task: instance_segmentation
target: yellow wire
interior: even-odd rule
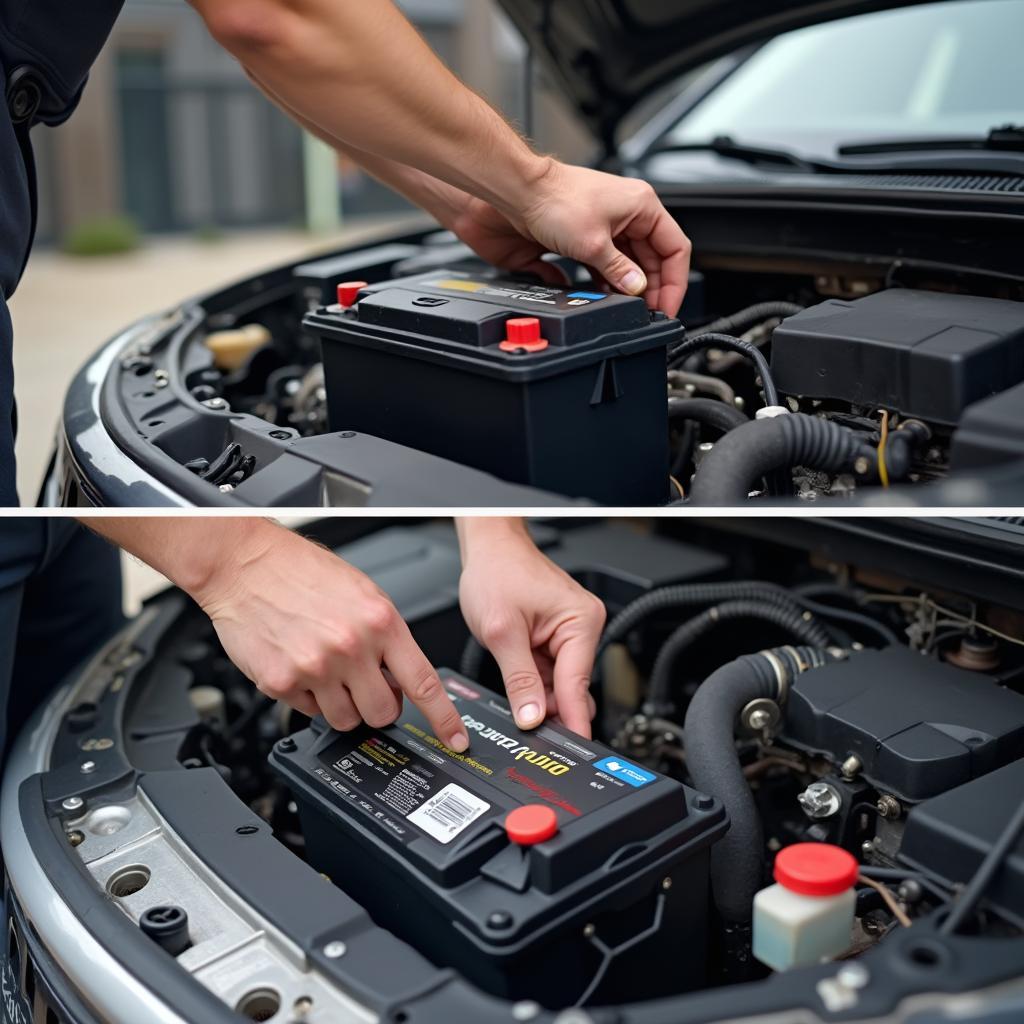
[[[883,488],[888,488],[890,484],[885,454],[889,430],[889,414],[887,410],[881,410],[881,431],[880,440],[877,451],[879,476]]]
[[[670,474],[670,481],[674,484],[678,491],[681,499],[685,499],[686,495],[683,487],[679,481],[675,477]]]

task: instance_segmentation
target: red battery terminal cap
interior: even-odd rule
[[[506,323],[507,338],[499,343],[499,347],[502,351],[511,352],[522,350],[528,352],[538,352],[548,348],[549,342],[540,336],[541,327],[539,319],[535,317],[510,318]]]
[[[525,846],[541,843],[553,837],[558,831],[557,817],[551,807],[539,804],[528,804],[515,809],[506,816],[504,824],[508,836],[512,842]]]
[[[831,844],[810,842],[793,844],[783,849],[777,854],[774,864],[774,879],[788,890],[801,895],[824,897],[837,895],[848,889],[855,883],[859,873],[859,865],[854,856],[840,847]]]
[[[368,286],[368,283],[364,281],[351,281],[337,284],[337,303],[343,308],[347,309],[351,307],[356,303],[360,291]]]

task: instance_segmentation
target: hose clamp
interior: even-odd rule
[[[761,653],[770,664],[775,674],[777,687],[777,693],[776,702],[782,705],[785,701],[788,693],[789,685],[789,674],[782,660],[771,650],[763,650]]]

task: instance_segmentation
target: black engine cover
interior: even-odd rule
[[[891,288],[853,301],[828,300],[784,320],[773,334],[771,367],[779,392],[791,396],[847,402],[857,406],[880,407],[939,424],[956,425],[966,406],[1024,381],[1024,303],[981,297]]]
[[[1024,752],[1024,697],[1000,686],[984,675],[963,670],[903,648],[892,647],[879,651],[866,651],[801,676],[794,684],[787,703],[784,736],[793,746],[841,760],[852,754],[861,760],[864,777],[878,788],[910,802],[920,801],[958,786],[1016,759]]]

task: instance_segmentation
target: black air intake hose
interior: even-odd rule
[[[694,421],[705,427],[709,427],[723,434],[737,427],[749,422],[749,417],[735,407],[714,399],[688,398],[680,398],[670,397],[668,403],[668,413],[670,418]]]
[[[874,464],[875,450],[850,429],[819,417],[794,413],[750,422],[726,434],[704,458],[694,478],[691,493],[691,504],[706,506],[734,506],[742,504],[761,478],[775,470],[804,466],[809,469],[834,473],[851,471],[858,457],[865,456]]]
[[[716,605],[679,626],[669,637],[660,649],[651,672],[648,697],[652,713],[665,714],[671,701],[671,686],[674,669],[680,657],[694,642],[721,622],[739,619],[758,619],[772,624],[789,633],[793,640],[814,647],[825,647],[832,641],[828,631],[814,619],[805,617],[805,613],[800,607],[768,604],[763,601],[739,600]]]
[[[802,311],[805,307],[797,304],[783,301],[770,301],[753,305],[728,316],[723,317],[697,329],[701,333],[723,333],[733,335],[740,334],[762,322],[771,318],[786,318]]]
[[[798,597],[780,586],[762,581],[731,581],[723,582],[669,585],[648,592],[630,602],[608,623],[598,648],[597,659],[613,643],[620,641],[636,626],[649,615],[669,608],[705,606],[733,600],[748,600],[789,607],[798,607]]]
[[[763,884],[764,856],[762,827],[750,787],[743,773],[734,741],[734,727],[743,708],[752,700],[766,698],[781,702],[793,678],[840,656],[819,648],[779,648],[741,657],[716,670],[699,687],[686,712],[684,727],[684,746],[687,767],[696,788],[721,800],[730,818],[729,832],[712,848],[711,878],[715,903],[726,924],[743,924],[751,920],[753,896]]]

